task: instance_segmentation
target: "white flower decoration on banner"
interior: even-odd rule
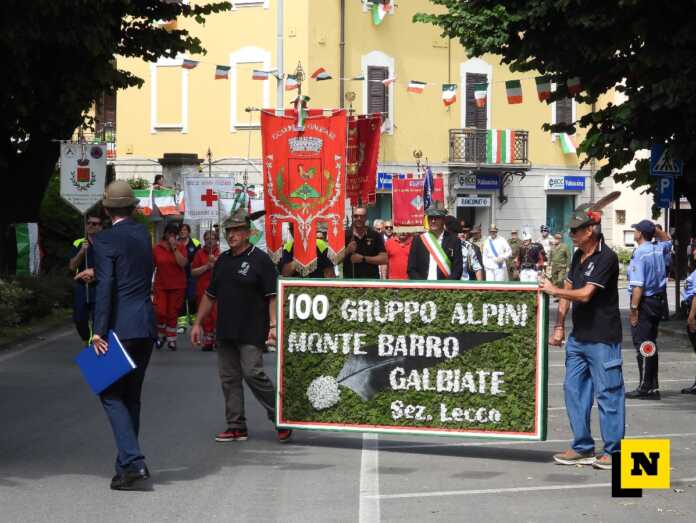
[[[340,391],[336,379],[330,376],[320,376],[312,381],[308,387],[306,395],[313,407],[317,410],[322,410],[330,408],[340,401]]]

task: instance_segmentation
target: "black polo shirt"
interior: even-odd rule
[[[567,279],[571,282],[573,290],[583,288],[587,284],[595,285],[597,289],[588,303],[572,302],[573,337],[580,342],[613,344],[622,342],[622,332],[619,308],[618,285],[619,267],[617,254],[605,244],[602,238],[596,251],[581,264],[580,261],[583,253],[578,248],[573,256]]]
[[[206,292],[212,298],[217,300],[218,308],[217,333],[218,339],[232,341],[239,344],[250,344],[263,348],[268,332],[268,298],[276,294],[276,284],[278,275],[275,266],[267,254],[254,246],[250,247],[237,257],[227,250],[219,257],[214,267],[210,285]]]
[[[352,228],[345,231],[345,243],[346,247],[353,239],[357,244],[357,248],[356,253],[365,256],[372,257],[386,251],[382,235],[368,227],[364,236],[361,239],[354,235]],[[365,262],[353,264],[350,260],[351,256],[347,254],[343,262],[343,275],[344,279],[357,279],[361,278],[370,279],[379,279],[379,266]]]

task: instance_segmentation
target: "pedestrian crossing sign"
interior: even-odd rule
[[[650,174],[653,176],[681,176],[683,169],[683,160],[675,159],[670,149],[663,144],[655,144],[651,147],[650,170]]]

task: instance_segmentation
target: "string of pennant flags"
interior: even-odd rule
[[[504,83],[508,104],[519,104],[523,102],[523,94],[522,81],[531,80],[535,82],[537,97],[541,103],[550,99],[552,92],[552,83],[549,76],[537,76],[519,79],[477,83],[473,85],[475,103],[479,107],[485,107],[487,101],[489,84],[495,84]],[[456,91],[458,84],[446,83],[441,83],[442,99],[445,106],[449,106],[457,101]],[[408,93],[421,94],[429,86],[438,85],[438,83],[418,80],[409,80],[405,87]],[[338,79],[348,81],[364,81],[381,83],[386,87],[397,83],[397,78],[391,77],[380,80],[368,80],[363,72],[355,76]],[[272,76],[281,79],[278,73],[276,68],[267,70],[252,69],[252,80],[266,81]],[[579,77],[574,77],[566,80],[565,84],[570,95],[575,96],[582,91],[582,84]],[[333,80],[333,76],[323,67],[318,67],[309,78],[317,81]],[[285,91],[297,90],[300,83],[296,74],[285,74]],[[230,66],[220,65],[215,65],[215,79],[229,79]],[[187,69],[194,69],[202,62],[190,59],[183,59],[182,68]]]

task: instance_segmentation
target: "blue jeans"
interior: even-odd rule
[[[593,402],[595,395],[598,405],[600,426],[605,452],[611,454],[620,451],[620,442],[625,433],[625,401],[622,368],[621,343],[611,344],[578,342],[572,335],[567,339],[566,352],[566,372],[564,387],[566,408],[574,438],[571,446],[577,453],[586,453],[594,451],[595,446],[590,423]]]
[[[111,424],[118,452],[115,467],[117,475],[129,470],[135,471],[140,470],[144,467],[145,459],[138,442],[141,403],[140,398],[142,385],[153,348],[153,339],[140,339],[122,340],[122,344],[131,357],[136,366],[134,370],[111,385],[99,395],[104,409]]]

